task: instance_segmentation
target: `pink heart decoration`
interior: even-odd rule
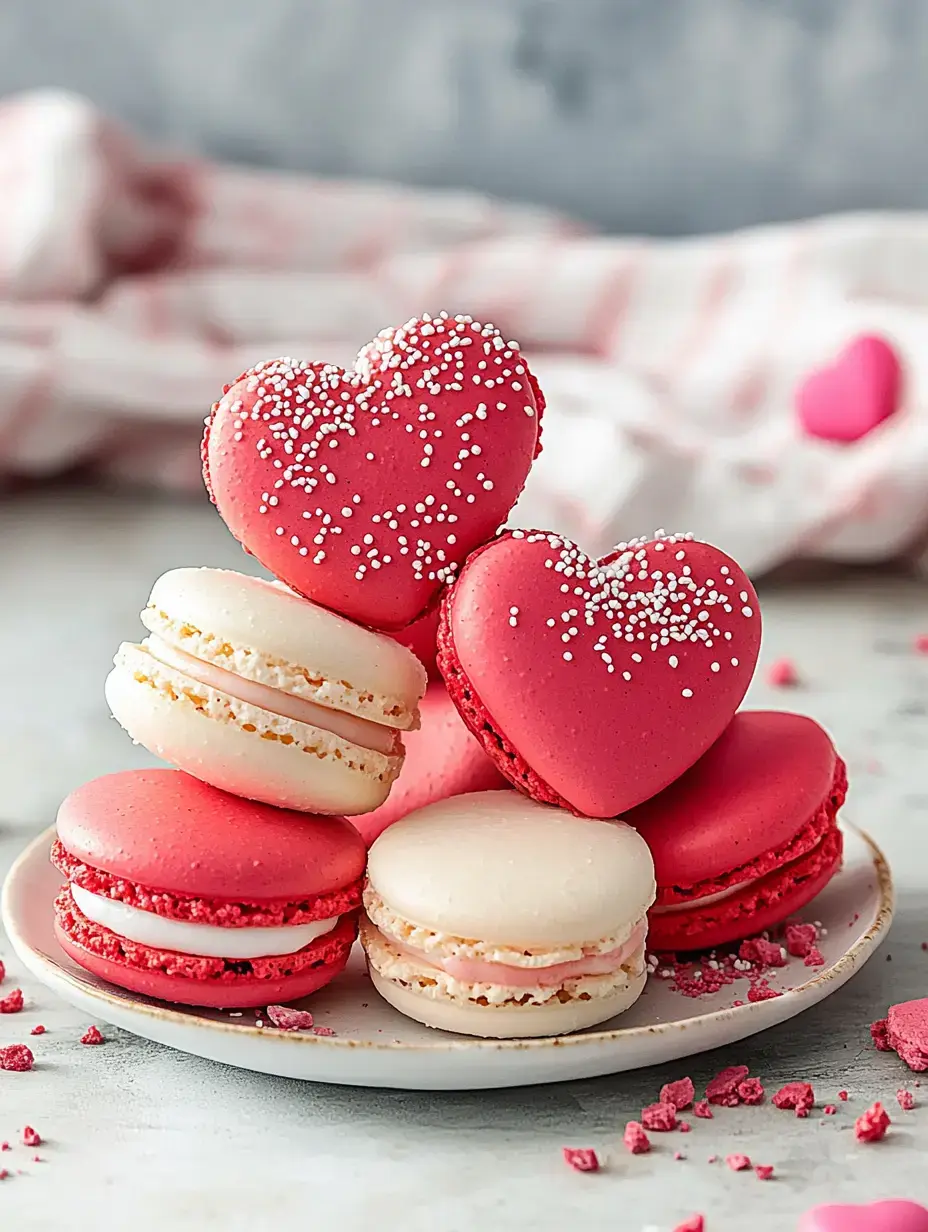
[[[595,817],[613,817],[656,794],[691,766],[721,734],[731,720],[751,680],[760,644],[761,622],[755,590],[739,566],[717,548],[681,535],[626,544],[602,561],[593,560],[564,538],[550,533],[516,531],[501,536],[472,555],[443,604],[438,663],[461,715],[506,777],[535,798]]]
[[[232,534],[269,570],[298,593],[363,624],[388,631],[405,627],[426,611],[472,550],[494,535],[518,497],[538,448],[543,398],[516,345],[505,342],[497,329],[465,317],[439,317],[385,330],[361,351],[354,371],[323,364],[284,359],[263,363],[242,376],[213,408],[203,442],[204,476],[211,496]]]
[[[806,435],[846,444],[860,439],[896,412],[899,406],[902,380],[901,366],[897,353],[888,341],[876,335],[862,335],[846,347],[832,364],[808,375],[797,388],[795,399],[797,415]]]
[[[928,1232],[928,1210],[919,1204],[904,1200],[888,1200],[866,1205],[826,1205],[818,1206],[805,1213],[800,1219],[797,1232]]]

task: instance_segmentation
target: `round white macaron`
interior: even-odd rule
[[[387,829],[370,848],[361,933],[372,979],[380,995],[408,1017],[440,1029],[489,1038],[534,1037],[562,1034],[600,1024],[632,1006],[644,986],[647,911],[655,896],[654,868],[648,848],[636,832],[624,823],[581,818],[510,791],[492,791],[453,797],[417,810]]]
[[[289,809],[342,815],[368,813],[384,802],[404,760],[400,732],[418,727],[418,703],[426,688],[426,671],[412,653],[388,637],[370,631],[297,596],[281,584],[218,569],[180,567],[160,577],[140,618],[151,634],[140,644],[122,643],[104,689],[113,714],[133,738],[151,752],[205,782],[235,794]]]

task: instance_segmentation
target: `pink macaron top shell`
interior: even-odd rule
[[[505,775],[535,798],[594,817],[612,817],[660,792],[693,764],[724,731],[748,687],[759,650],[761,621],[754,588],[736,563],[713,546],[679,537],[636,544],[624,567],[591,560],[566,539],[542,532],[516,532],[503,535],[473,554],[444,603],[439,636],[439,664],[456,705]]]
[[[314,817],[244,800],[207,785],[179,771],[165,769],[128,770],[95,779],[72,792],[60,806],[56,825],[60,840],[69,853],[89,865],[141,885],[194,897],[255,902],[286,899],[297,900],[339,889],[361,878],[365,861],[365,845],[355,830],[344,818],[324,816]]]
[[[885,1200],[866,1205],[837,1204],[817,1206],[801,1215],[797,1232],[928,1232],[928,1208],[907,1200]]]
[[[504,789],[508,784],[461,719],[443,684],[436,684],[429,687],[420,705],[421,726],[418,731],[403,733],[406,757],[401,773],[387,801],[372,813],[352,818],[352,823],[369,845],[391,824],[415,809],[452,796],[474,792]]]
[[[625,814],[625,819],[637,828],[652,850],[658,887],[690,887],[718,878],[787,844],[806,826],[828,795],[835,777],[836,753],[828,734],[811,718],[786,712],[739,711],[723,734],[694,766],[657,796]]]
[[[389,635],[396,641],[411,651],[419,660],[425,668],[431,681],[440,681],[441,677],[437,667],[437,637],[440,609],[440,605],[436,604],[430,611],[405,628]]]

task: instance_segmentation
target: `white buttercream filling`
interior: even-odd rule
[[[292,954],[302,949],[315,939],[333,930],[338,922],[338,917],[296,925],[265,927],[227,927],[168,919],[151,912],[89,892],[72,882],[70,888],[76,905],[87,919],[129,940],[155,948],[204,957],[243,960]]]

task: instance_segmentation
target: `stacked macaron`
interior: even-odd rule
[[[338,974],[359,927],[373,985],[395,1009],[432,1027],[485,1037],[532,1037],[589,1028],[629,1008],[645,985],[645,938],[663,949],[707,947],[770,927],[811,899],[839,868],[842,839],[835,820],[847,784],[842,763],[819,726],[796,715],[737,713],[756,667],[762,626],[755,589],[734,559],[689,535],[657,533],[593,560],[563,536],[544,531],[500,531],[539,451],[543,397],[517,348],[491,326],[444,314],[386,330],[360,353],[354,371],[284,359],[260,364],[227,388],[207,420],[202,462],[208,491],[232,534],[277,580],[268,582],[217,569],[177,568],[157,581],[142,617],[149,636],[121,646],[105,689],[111,710],[131,736],[178,769],[124,774],[86,785],[62,805],[54,860],[67,879],[57,904],[59,938],[74,960],[117,985],[166,999],[216,1006],[255,1005],[307,995]]]

